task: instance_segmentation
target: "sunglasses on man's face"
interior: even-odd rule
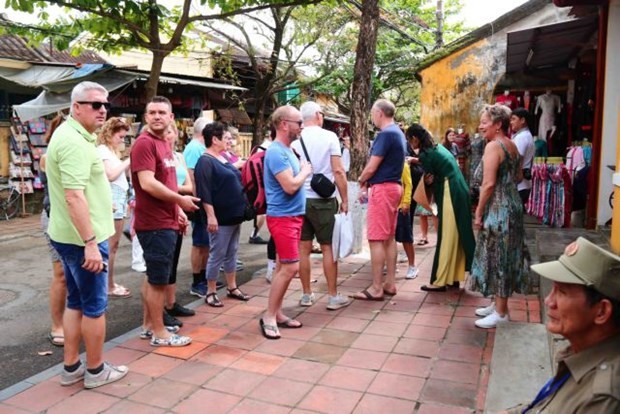
[[[91,106],[93,110],[97,110],[101,109],[102,105],[107,110],[111,110],[111,104],[110,102],[90,101],[79,101],[76,103],[81,104],[87,104]]]

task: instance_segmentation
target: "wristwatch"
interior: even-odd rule
[[[83,242],[85,245],[91,242],[92,241],[96,240],[96,235],[94,235],[92,236],[87,239],[83,240]]]

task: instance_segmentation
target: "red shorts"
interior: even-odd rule
[[[371,186],[369,194],[367,217],[367,236],[369,241],[384,241],[394,237],[396,228],[397,220],[398,207],[401,200],[403,189],[399,183],[391,182],[376,184]]]
[[[303,216],[299,216],[277,217],[267,216],[266,219],[269,231],[274,240],[276,251],[278,258],[281,263],[294,263],[300,261],[299,246],[303,221]]]

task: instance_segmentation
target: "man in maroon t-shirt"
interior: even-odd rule
[[[188,345],[192,341],[189,337],[177,335],[178,327],[165,327],[163,321],[165,289],[168,284],[178,232],[185,231],[188,222],[183,210],[193,211],[198,208],[194,203],[200,199],[186,195],[180,195],[177,191],[176,171],[172,150],[164,138],[165,131],[174,120],[170,101],[164,97],[156,96],[146,105],[145,118],[147,128],[138,138],[132,147],[131,154],[131,169],[136,198],[135,217],[135,230],[143,250],[147,269],[142,291],[144,311],[144,320],[140,338],[149,339],[152,346],[170,346],[175,347]]]

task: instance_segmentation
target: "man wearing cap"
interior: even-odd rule
[[[531,403],[510,409],[509,413],[620,413],[620,257],[610,253],[583,238],[569,244],[559,260],[531,266],[533,270],[553,282],[552,290],[545,300],[547,311],[547,328],[551,333],[563,335],[571,345],[557,354],[556,375],[547,382]]]

